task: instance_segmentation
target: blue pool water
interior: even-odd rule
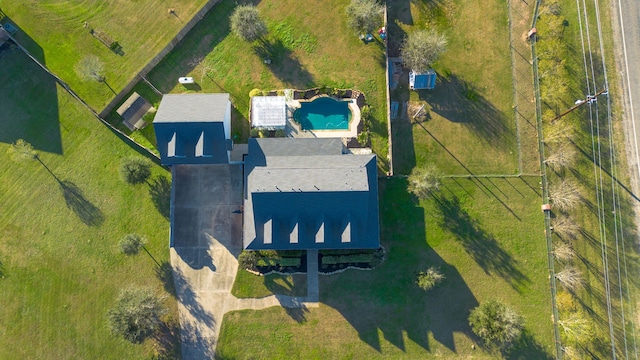
[[[310,102],[301,102],[301,107],[294,112],[294,119],[301,125],[303,130],[345,130],[349,129],[349,123],[351,119],[351,112],[346,101],[339,101],[329,97],[320,97]]]

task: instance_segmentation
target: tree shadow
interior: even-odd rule
[[[159,265],[155,270],[156,277],[158,278],[163,285],[163,287],[166,292],[176,298],[176,290],[174,280],[172,267],[170,263],[166,260],[162,260]]]
[[[162,360],[180,359],[182,350],[181,343],[181,331],[180,324],[176,321],[172,321],[170,322],[161,322],[158,331],[154,334],[153,339],[155,343],[156,356],[155,359]]]
[[[171,182],[166,176],[160,175],[153,178],[149,184],[149,194],[153,203],[155,207],[162,216],[166,219],[170,219],[171,188]]]
[[[2,111],[0,111],[0,143],[12,144],[19,139],[23,139],[29,143],[37,150],[58,154],[63,153],[61,136],[57,89],[56,80],[47,73],[35,62],[30,59],[13,41],[10,40],[0,47],[0,95],[2,101]],[[44,65],[46,63],[43,49],[33,40],[25,30],[21,28],[9,17],[0,10],[0,17],[3,24],[11,23],[18,31],[12,36],[21,45],[35,58]]]
[[[510,348],[502,352],[503,357],[506,359],[535,359],[540,360],[549,359],[553,359],[552,355],[548,353],[542,345],[536,341],[532,334],[526,329],[524,329],[518,341]]]
[[[449,198],[442,196],[433,196],[435,200],[436,206],[440,213],[439,226],[455,235],[457,240],[461,242],[465,250],[487,274],[496,274],[505,280],[517,291],[521,292],[523,287],[532,281],[518,269],[516,260],[511,255],[501,248],[494,236],[488,233],[482,228],[477,220],[471,217],[469,213],[461,207],[460,200],[456,197]]]
[[[380,334],[389,342],[402,351],[406,351],[405,336],[429,352],[431,346],[429,340],[430,332],[434,339],[452,351],[457,352],[454,333],[471,334],[467,320],[470,310],[477,306],[478,302],[456,268],[448,263],[426,244],[425,221],[424,209],[416,206],[417,201],[407,192],[407,178],[393,178],[381,181],[381,198],[382,242],[387,252],[387,260],[373,271],[349,271],[339,274],[321,277],[321,302],[339,311],[358,333],[359,338],[377,351],[382,352]],[[426,293],[415,284],[415,273],[430,266],[438,266],[447,278],[439,287]]]
[[[261,39],[253,48],[254,53],[262,60],[263,60],[270,71],[279,79],[285,83],[298,88],[303,88],[312,86],[313,82],[313,77],[304,67],[294,55],[290,49],[285,46],[281,39],[269,40]]]
[[[215,320],[212,314],[201,306],[197,300],[197,295],[180,269],[176,267],[172,267],[173,281],[176,296],[180,299],[180,303],[190,312],[197,322],[201,322],[209,327],[213,327],[215,324]],[[165,288],[169,286],[169,282],[166,282]]]
[[[450,74],[443,76],[439,76],[435,90],[418,90],[419,98],[426,101],[430,104],[433,111],[449,121],[461,124],[492,145],[501,149],[510,149],[514,147],[515,131],[510,119],[477,91],[472,84],[460,78],[454,74]]]
[[[59,182],[67,207],[73,211],[79,218],[82,222],[89,226],[100,226],[104,221],[104,215],[100,209],[84,197],[82,190],[74,183],[68,180],[63,180]]]

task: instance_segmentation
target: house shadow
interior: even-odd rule
[[[511,149],[514,145],[514,127],[510,125],[511,120],[475,89],[473,85],[453,74],[438,76],[435,90],[418,90],[419,98],[428,102],[433,112],[452,122],[461,124],[491,145],[501,149]]]
[[[313,77],[304,67],[294,55],[290,49],[285,46],[281,39],[275,39],[271,40],[261,39],[257,43],[253,48],[254,53],[263,61],[271,72],[280,80],[297,88],[304,88],[312,86],[313,82]]]
[[[10,144],[22,138],[37,150],[57,154],[63,154],[61,135],[56,81],[37,64],[28,57],[12,40],[9,40],[0,47],[0,95],[2,102],[0,114],[0,142]],[[14,35],[15,40],[30,52],[33,57],[45,65],[45,58],[43,50],[26,32],[0,9],[0,24],[10,24],[18,30]]]
[[[68,180],[61,180],[59,184],[63,194],[67,207],[73,211],[83,223],[89,226],[100,226],[104,221],[104,215],[102,211],[85,197],[82,190],[73,182]]]
[[[474,341],[467,319],[471,310],[479,303],[456,268],[447,262],[424,241],[429,236],[424,229],[437,224],[425,226],[424,209],[417,206],[417,201],[407,192],[407,178],[392,178],[381,183],[382,244],[386,250],[387,258],[380,267],[370,271],[348,272],[321,278],[321,301],[339,312],[357,331],[360,339],[380,353],[382,349],[380,334],[390,343],[402,351],[406,351],[406,338],[428,351],[432,349],[429,339],[430,334],[438,342],[453,352],[457,352],[454,334],[463,333]],[[415,284],[417,273],[431,266],[439,267],[447,279],[439,286],[426,293]]]
[[[502,249],[494,236],[482,228],[479,222],[470,215],[461,205],[457,196],[434,195],[435,203],[440,216],[438,225],[445,230],[450,232],[462,245],[465,250],[487,274],[498,275],[512,286],[515,290],[520,291],[531,282],[527,275],[518,269],[517,262],[509,253]]]

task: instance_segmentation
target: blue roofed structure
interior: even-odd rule
[[[162,165],[189,164],[224,164],[229,163],[230,155],[233,145],[231,138],[231,104],[229,100],[229,94],[166,94],[163,98],[153,122],[157,143]]]
[[[435,86],[437,75],[433,69],[430,69],[422,73],[418,73],[413,70],[410,71],[409,76],[409,85],[410,89],[414,90],[425,89],[433,89]]]
[[[253,250],[266,249],[282,250],[341,249],[379,248],[378,194],[376,156],[372,154],[366,155],[344,154],[341,138],[269,138],[264,139],[249,139],[248,154],[245,158],[244,217],[244,248]]]

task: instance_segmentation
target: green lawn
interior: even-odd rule
[[[255,275],[239,268],[231,293],[238,298],[259,298],[268,296],[274,294],[293,296],[307,296],[307,283],[306,274],[285,275],[273,274],[262,276]]]
[[[206,0],[174,1],[163,0],[67,1],[43,1],[3,0],[0,7],[10,21],[19,27],[16,37],[32,54],[66,82],[87,102],[99,112],[114,95],[107,85],[93,81],[81,81],[73,68],[84,56],[90,54],[99,57],[104,64],[106,83],[117,93],[166,45],[206,2]],[[116,54],[90,34],[90,29],[97,29],[106,33],[121,46],[123,54]],[[169,14],[168,8],[174,8],[176,16]],[[83,26],[87,21],[88,27]]]
[[[518,174],[516,130],[512,107],[513,103],[512,76],[509,51],[509,30],[507,22],[507,8],[502,1],[459,0],[427,1],[388,1],[390,25],[390,47],[397,48],[406,34],[427,27],[436,29],[447,37],[448,47],[434,66],[438,76],[438,81],[434,90],[408,91],[408,78],[401,78],[398,86],[392,93],[392,101],[410,101],[416,107],[408,114],[411,118],[420,105],[425,105],[426,117],[422,122],[412,123],[406,119],[393,120],[393,134],[394,172],[400,174],[408,174],[413,167],[433,163],[446,174]],[[478,32],[478,24],[482,24],[482,30]]]
[[[495,356],[481,348],[467,325],[469,311],[483,301],[497,299],[510,305],[526,319],[525,338],[507,357],[541,359],[552,357],[552,333],[543,224],[539,211],[540,196],[537,189],[538,178],[484,179],[486,180],[446,180],[439,195],[418,204],[406,191],[406,181],[401,179],[386,180],[381,183],[382,242],[388,252],[388,259],[374,271],[347,271],[338,275],[320,277],[321,306],[317,309],[292,310],[273,308],[261,311],[243,311],[230,313],[225,316],[217,352],[220,358],[239,359],[262,358],[302,358],[306,359],[345,358],[363,359],[368,358],[491,358]],[[425,293],[414,284],[416,273],[432,265],[440,267],[447,278],[440,287]]]
[[[134,345],[110,334],[105,315],[121,289],[130,286],[148,286],[167,296],[166,303],[170,310],[168,320],[175,322],[178,316],[175,298],[164,291],[166,285],[170,292],[172,288],[160,280],[154,260],[144,252],[136,256],[127,257],[119,253],[117,242],[124,235],[133,231],[148,238],[147,249],[160,264],[168,261],[169,221],[156,209],[148,185],[129,186],[120,179],[118,169],[121,158],[140,155],[104,126],[73,98],[55,84],[51,78],[19,51],[5,50],[0,53],[0,97],[4,106],[0,118],[0,152],[3,160],[0,166],[0,289],[0,332],[2,339],[0,358],[5,359],[108,359],[132,359],[149,357],[153,352],[153,344]],[[7,153],[11,143],[20,138],[30,141],[38,152],[41,162],[35,160],[19,163],[12,162]],[[153,165],[154,177],[171,177],[165,169]],[[162,203],[163,195],[159,193],[156,202]]]
[[[149,80],[164,93],[201,92],[229,92],[236,110],[233,132],[236,139],[241,141],[248,137],[249,92],[254,88],[267,90],[289,88],[304,89],[325,85],[343,88],[356,88],[364,92],[373,110],[373,147],[377,154],[386,154],[387,144],[384,47],[380,43],[374,42],[364,45],[353,31],[347,28],[344,13],[348,0],[318,1],[271,0],[259,2],[258,7],[270,30],[263,47],[259,42],[246,43],[230,33],[228,18],[236,5],[234,1],[224,0],[211,11],[171,54],[166,57],[149,75]],[[176,82],[178,76],[193,76],[197,84],[188,88]],[[269,49],[272,62],[269,66],[264,63],[264,47]],[[382,167],[386,167],[386,155],[380,157]]]

